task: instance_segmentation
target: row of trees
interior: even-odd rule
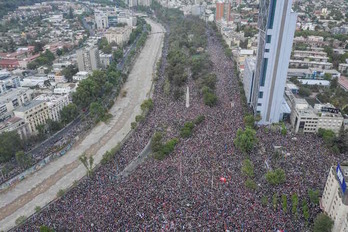
[[[212,64],[207,53],[205,51],[207,40],[205,23],[197,17],[184,17],[182,13],[175,9],[163,9],[158,3],[152,3],[158,18],[170,27],[169,43],[168,56],[167,54],[166,80],[164,88],[166,94],[172,93],[175,100],[178,99],[182,96],[184,92],[182,88],[185,84],[190,76],[197,81],[206,104],[213,107],[217,102],[217,98],[214,92],[215,87],[216,77],[210,74]]]
[[[346,153],[344,152],[348,151],[348,131],[343,129],[343,126],[338,135],[337,135],[331,130],[320,128],[318,129],[318,133],[317,135],[323,139],[327,147],[331,149],[336,153]]]
[[[29,63],[28,64],[28,69],[34,70],[35,69],[39,67],[44,65],[48,65],[51,66],[53,61],[54,61],[55,57],[53,53],[51,51],[47,50],[46,51],[40,54],[40,56],[33,61]]]

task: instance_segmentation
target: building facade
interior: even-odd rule
[[[70,103],[69,96],[68,94],[62,95],[46,95],[44,94],[39,96],[34,100],[39,100],[46,101],[46,103],[48,107],[49,114],[49,118],[54,121],[60,121],[60,111],[66,106]]]
[[[99,51],[97,47],[87,47],[77,51],[77,59],[78,67],[79,71],[85,71],[89,72],[91,71],[98,70],[100,67],[100,62]]]
[[[95,21],[97,29],[100,30],[105,29],[109,27],[108,18],[108,14],[104,12],[95,12]]]
[[[12,117],[12,112],[14,109],[23,105],[30,101],[32,97],[33,90],[25,88],[18,88],[11,90],[0,96],[0,122]]]
[[[28,127],[29,133],[34,135],[38,133],[37,126],[41,125],[45,125],[47,120],[49,117],[49,112],[48,107],[46,102],[41,100],[34,100],[14,110],[14,115],[19,118],[23,119],[28,125]]]
[[[256,59],[254,58],[249,58],[245,59],[245,67],[243,77],[243,83],[245,94],[247,101],[248,105],[251,102],[252,98],[252,92],[255,76]]]
[[[288,92],[287,95],[291,102],[292,107],[291,110],[290,120],[294,133],[317,133],[320,128],[328,130],[332,130],[335,134],[339,134],[339,132],[344,122],[344,118],[340,112],[335,107],[330,104],[315,104],[314,108],[309,105],[305,99],[295,98],[292,94]]]
[[[29,124],[25,123],[24,119],[16,117],[12,117],[3,122],[0,123],[0,134],[5,132],[16,131],[19,135],[21,139],[24,139],[30,137],[28,125]]]
[[[128,42],[130,35],[132,31],[132,28],[128,26],[124,27],[121,27],[109,28],[105,34],[104,36],[105,36],[109,44],[110,43],[114,42],[118,45],[122,45]]]
[[[348,165],[339,165],[336,167],[331,167],[329,173],[323,194],[320,204],[323,211],[334,221],[334,225],[331,231],[340,232],[344,232],[348,231],[348,193],[346,189],[346,184],[345,180],[347,180],[348,176]]]
[[[258,25],[259,31],[259,39],[256,64],[255,79],[255,83],[253,87],[253,97],[251,103],[255,114],[261,115],[260,124],[267,124],[279,122],[282,114],[281,107],[284,102],[284,93],[289,62],[291,53],[294,34],[296,26],[297,14],[291,11],[292,1],[290,0],[279,1],[273,0],[260,0]]]

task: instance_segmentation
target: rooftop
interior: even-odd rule
[[[25,88],[19,87],[20,88],[15,88],[11,89],[3,94],[1,95],[0,96],[0,104],[2,104],[12,100],[17,96],[21,94],[23,94],[31,90],[29,88]]]
[[[14,111],[19,112],[24,112],[34,107],[39,105],[44,102],[46,101],[43,100],[33,100],[24,105],[14,110]]]
[[[348,79],[346,77],[342,76],[339,78],[338,77],[338,82],[344,89],[348,90]]]

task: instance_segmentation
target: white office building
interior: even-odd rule
[[[334,225],[331,231],[338,232],[348,232],[348,191],[346,188],[346,182],[344,181],[348,179],[348,168],[347,164],[342,164],[341,166],[339,165],[331,167],[323,194],[320,204],[323,211],[334,221]]]
[[[95,12],[95,21],[97,29],[100,30],[105,29],[109,27],[108,16],[108,14],[104,12]]]
[[[259,40],[256,63],[255,78],[255,82],[253,86],[253,90],[251,104],[255,114],[259,114],[262,118],[259,124],[267,124],[280,122],[283,116],[282,110],[287,110],[290,108],[285,106],[284,93],[288,68],[292,47],[293,40],[296,24],[297,14],[291,11],[292,1],[290,0],[279,1],[273,0],[260,0],[258,27],[259,27]]]

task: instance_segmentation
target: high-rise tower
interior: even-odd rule
[[[294,34],[296,27],[297,14],[291,10],[292,4],[292,0],[260,0],[259,17],[258,21],[259,35],[259,40],[256,63],[255,77],[253,81],[251,103],[255,114],[259,114],[262,118],[259,124],[267,124],[279,122],[287,105],[284,99],[284,92],[286,81],[289,62],[291,53]]]

